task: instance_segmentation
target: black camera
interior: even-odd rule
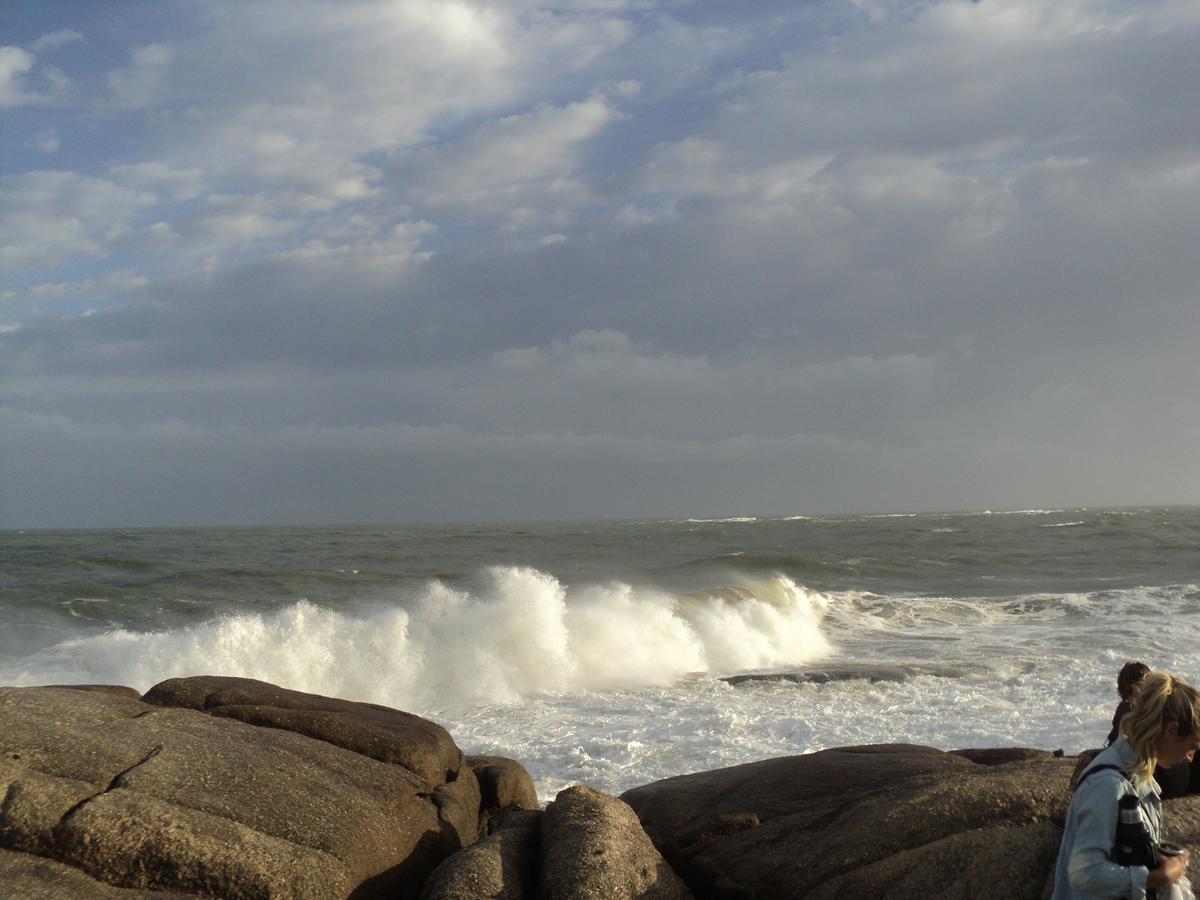
[[[1149,869],[1156,869],[1159,865],[1159,858],[1157,848],[1143,817],[1138,797],[1133,794],[1126,794],[1119,799],[1119,814],[1113,851],[1113,861],[1124,866],[1143,866]]]

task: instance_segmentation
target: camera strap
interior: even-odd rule
[[[1127,794],[1136,797],[1139,810],[1141,806],[1141,798],[1123,767],[1111,764],[1102,764],[1091,768],[1084,772],[1079,779],[1076,788],[1088,777],[1093,773],[1105,770],[1114,770],[1121,774]],[[1147,893],[1148,900],[1158,896],[1157,892],[1150,889]],[[1118,836],[1120,833],[1120,824],[1118,820]],[[1152,849],[1154,843],[1151,837]],[[1154,866],[1147,865],[1147,869]],[[1146,815],[1143,809],[1142,816]]]
[[[1132,783],[1129,779],[1123,767],[1112,764],[1103,764],[1087,769],[1080,777],[1076,785],[1076,789],[1091,775],[1104,770],[1112,770],[1120,772],[1127,785],[1132,787]]]

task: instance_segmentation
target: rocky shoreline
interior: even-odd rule
[[[476,898],[687,898],[737,900],[784,898],[1036,898],[1047,896],[1075,759],[1020,748],[950,752],[903,744],[841,748],[665,779],[612,797],[584,786],[569,787],[540,810],[532,781],[519,761],[465,754],[436,722],[385,707],[311,695],[252,680],[203,676],[161,682],[143,695],[128,687],[95,685],[0,689],[0,886],[13,897],[331,897],[472,900]],[[1200,794],[1167,801],[1168,831],[1200,860]]]

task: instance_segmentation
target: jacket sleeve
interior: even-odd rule
[[[1143,866],[1127,867],[1119,865],[1110,859],[1119,811],[1118,801],[1125,788],[1119,779],[1106,773],[1098,773],[1080,786],[1073,799],[1070,815],[1074,820],[1075,836],[1068,863],[1068,878],[1073,890],[1087,894],[1145,900],[1148,870]]]

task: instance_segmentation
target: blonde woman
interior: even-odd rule
[[[1133,793],[1138,799],[1142,818],[1155,843],[1161,838],[1161,804],[1159,788],[1153,777],[1156,764],[1167,767],[1192,758],[1200,746],[1200,692],[1182,680],[1165,673],[1153,673],[1145,678],[1136,704],[1120,723],[1120,738],[1094,759],[1082,776],[1069,808],[1056,868],[1053,900],[1088,900],[1092,898],[1133,898],[1141,900],[1156,891],[1158,897],[1187,896],[1183,889],[1189,854],[1162,856],[1156,868],[1120,865],[1112,859],[1121,796]]]

